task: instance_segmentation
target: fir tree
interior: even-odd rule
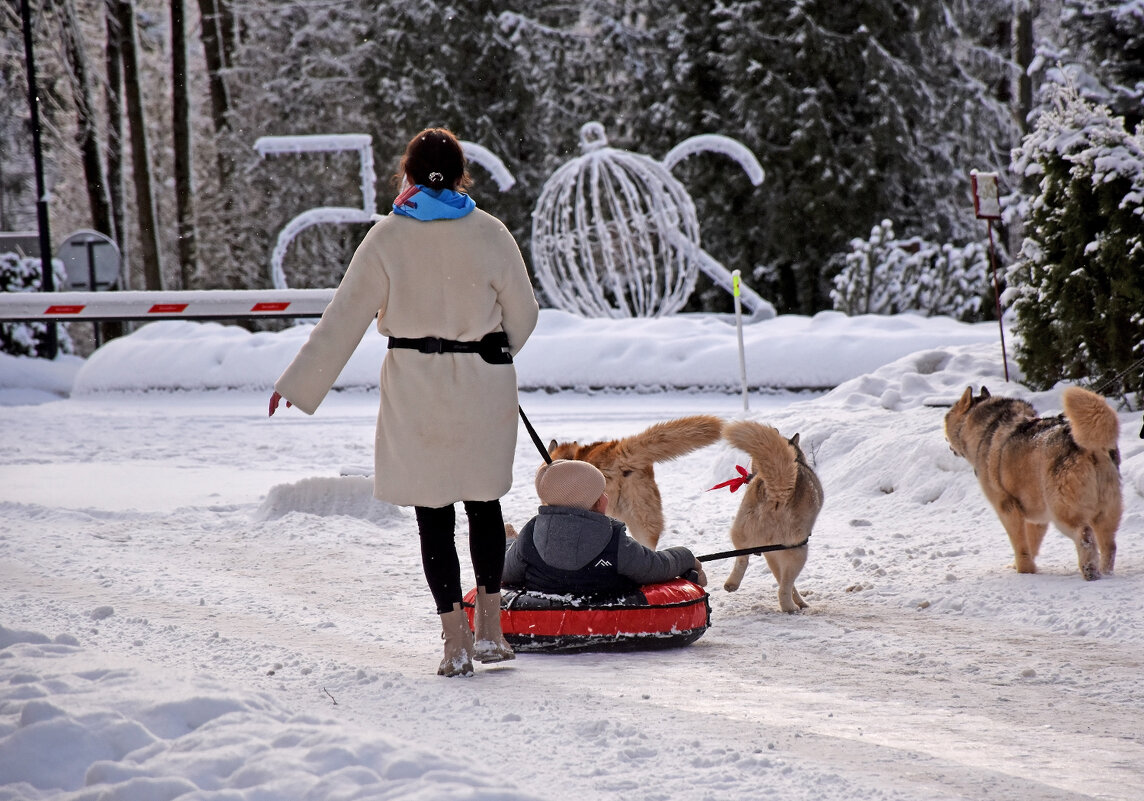
[[[1031,386],[1044,389],[1062,380],[1089,381],[1104,394],[1142,392],[1144,383],[1144,268],[1144,135],[1130,135],[1105,106],[1095,106],[1083,99],[1073,86],[1057,87],[1053,104],[1014,153],[1014,171],[1040,178],[1020,255],[1007,274],[1020,340],[1016,356]]]

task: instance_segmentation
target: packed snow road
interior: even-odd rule
[[[629,654],[524,655],[465,680],[440,680],[438,625],[423,581],[412,514],[370,500],[367,480],[354,474],[370,464],[376,399],[366,392],[332,395],[314,418],[296,412],[265,419],[265,398],[252,392],[89,396],[35,406],[0,407],[0,626],[60,636],[78,650],[69,658],[131,666],[142,676],[207,676],[236,692],[259,694],[307,719],[335,720],[345,729],[380,732],[492,774],[519,794],[472,794],[472,798],[949,799],[1144,799],[1144,702],[1138,689],[1144,663],[1141,453],[1125,415],[1126,512],[1117,575],[1094,583],[1080,579],[1071,542],[1051,531],[1034,577],[1014,574],[1008,542],[980,495],[968,465],[949,454],[941,434],[942,409],[921,406],[895,411],[805,396],[752,396],[750,415],[801,437],[815,460],[827,498],[798,587],[812,607],[797,616],[779,613],[772,577],[757,559],[737,594],[721,589],[730,562],[708,562],[713,627],[687,649]],[[524,394],[521,402],[542,438],[591,440],[634,433],[651,423],[692,413],[741,416],[741,399],[731,394]],[[739,495],[705,490],[732,475],[737,454],[717,445],[657,468],[668,524],[661,546],[684,544],[703,554],[724,549]],[[541,459],[521,428],[514,488],[504,502],[506,520],[521,524],[536,510],[531,475]],[[16,649],[0,662],[0,682],[34,672]],[[12,731],[0,702],[0,738]]]

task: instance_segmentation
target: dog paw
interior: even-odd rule
[[[739,583],[729,581],[724,584],[724,590],[728,592],[734,592],[740,587]]]
[[[1092,581],[1100,579],[1102,576],[1100,570],[1093,564],[1082,566],[1081,571],[1083,576],[1086,581]]]

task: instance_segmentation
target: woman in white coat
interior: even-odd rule
[[[389,337],[389,349],[380,369],[380,411],[376,431],[374,496],[394,504],[415,507],[425,575],[441,618],[446,650],[437,673],[448,676],[472,675],[472,661],[499,662],[515,656],[500,630],[500,583],[504,562],[504,529],[499,500],[511,487],[518,412],[516,375],[512,360],[536,326],[538,307],[519,248],[507,228],[464,193],[470,181],[460,143],[450,131],[435,128],[422,131],[410,141],[401,163],[402,190],[389,214],[371,228],[356,251],[334,297],[296,357],[276,383],[269,409],[272,416],[281,398],[312,415],[376,316],[379,333]],[[463,501],[468,518],[470,553],[478,589],[474,639],[463,611],[459,561],[454,540],[456,501]]]

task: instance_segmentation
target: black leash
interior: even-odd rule
[[[795,545],[768,545],[742,549],[721,552],[699,556],[695,557],[697,561],[703,562],[716,560],[744,555],[749,555],[781,550],[793,549],[808,546],[809,538]]]
[[[521,407],[518,405],[519,414],[525,426],[535,445],[547,464],[552,465],[552,459],[532,425]]]

